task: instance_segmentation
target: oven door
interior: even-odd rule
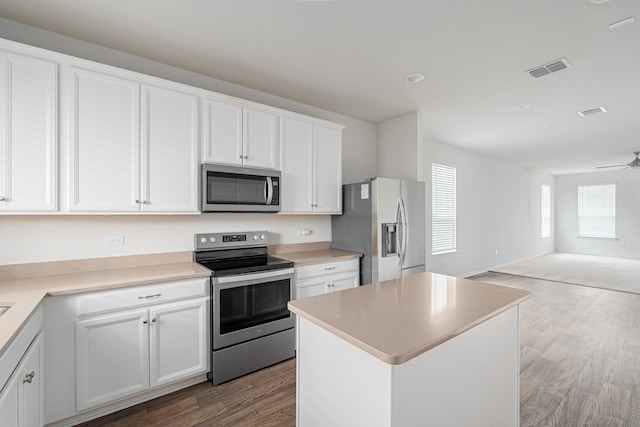
[[[212,278],[212,329],[213,333],[212,348],[216,350],[294,327],[295,323],[293,315],[287,308],[287,304],[292,298],[294,282],[294,268],[288,268],[255,273]]]

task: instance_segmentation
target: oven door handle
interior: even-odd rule
[[[282,277],[286,277],[294,274],[294,268],[288,268],[286,269],[282,269],[272,270],[265,272],[261,272],[226,276],[218,277],[213,277],[213,281],[214,285],[223,285],[223,284],[240,282],[266,279]]]

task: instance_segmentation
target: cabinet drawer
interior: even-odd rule
[[[208,291],[209,278],[202,278],[190,279],[159,284],[147,285],[104,291],[94,292],[84,295],[78,296],[76,300],[76,307],[78,316],[147,305],[170,301],[207,295]]]
[[[302,279],[310,277],[320,276],[333,274],[350,271],[359,271],[359,259],[356,259],[317,264],[295,267],[297,279]]]

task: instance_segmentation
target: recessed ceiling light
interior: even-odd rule
[[[613,23],[609,25],[609,30],[612,31],[616,30],[625,26],[635,23],[635,16],[633,16],[623,20]]]
[[[607,3],[611,0],[589,0],[592,2],[590,3],[596,4],[600,4]]]
[[[421,82],[425,77],[423,74],[419,73],[413,73],[406,76],[405,76],[404,80],[406,83],[413,84]]]
[[[531,107],[531,104],[528,104],[527,103],[518,105],[512,107],[514,110],[519,111],[525,110]]]

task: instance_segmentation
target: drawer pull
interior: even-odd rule
[[[163,294],[160,293],[156,293],[158,294],[154,294],[145,296],[138,296],[138,299],[147,299],[152,298],[159,297]]]
[[[325,271],[334,270],[337,268],[335,267],[328,267],[324,268]]]

